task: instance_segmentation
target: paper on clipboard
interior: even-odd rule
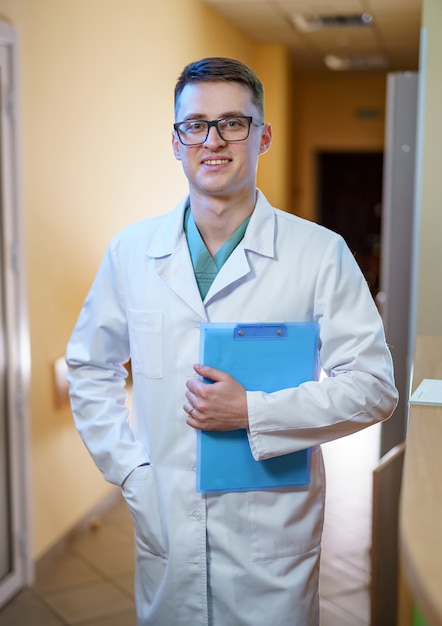
[[[258,390],[270,392],[297,386],[306,381],[318,379],[319,370],[318,359],[318,344],[319,328],[316,322],[291,322],[257,324],[211,323],[201,324],[200,363],[228,372],[248,390]],[[202,493],[266,489],[307,485],[310,480],[310,450],[304,450],[256,462],[252,455],[246,430],[223,431],[197,431],[197,491]]]

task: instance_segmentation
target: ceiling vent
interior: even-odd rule
[[[302,32],[310,32],[323,30],[349,28],[355,28],[366,27],[372,25],[374,19],[372,15],[368,13],[361,13],[363,14],[340,15],[330,15],[320,16],[295,14],[292,18],[294,24],[297,29]]]

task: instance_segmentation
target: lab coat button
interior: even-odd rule
[[[191,515],[195,520],[199,520],[201,519],[201,515],[200,511],[196,510],[193,510],[191,514]]]

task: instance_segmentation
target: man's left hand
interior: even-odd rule
[[[210,379],[214,383],[207,383],[195,377],[187,380],[186,402],[183,407],[188,416],[186,421],[188,425],[196,429],[207,430],[224,431],[248,428],[248,417],[246,391],[242,385],[228,374],[220,370],[195,363],[194,369],[198,376]]]

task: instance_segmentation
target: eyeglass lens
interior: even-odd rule
[[[193,144],[204,143],[207,139],[210,127],[215,126],[221,138],[227,141],[242,141],[248,137],[250,125],[252,120],[248,117],[229,117],[211,121],[201,120],[188,120],[177,125],[177,130],[183,143],[188,144]]]

